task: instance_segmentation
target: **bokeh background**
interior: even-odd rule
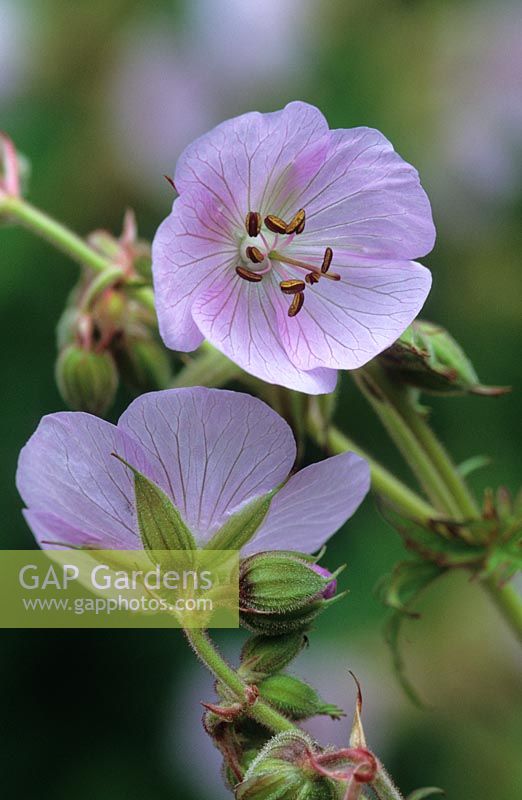
[[[438,231],[437,247],[424,261],[433,271],[434,287],[423,315],[447,326],[467,350],[484,382],[514,385],[514,394],[501,398],[438,399],[432,403],[434,424],[459,461],[478,453],[491,455],[491,464],[471,478],[477,492],[503,483],[515,490],[520,482],[522,122],[522,7],[518,2],[438,2],[431,0],[159,0],[151,4],[124,0],[0,0],[0,124],[32,162],[30,199],[83,234],[102,226],[118,232],[126,206],[136,209],[141,235],[150,238],[172,201],[162,174],[171,172],[183,145],[222,119],[251,109],[272,110],[297,97],[319,105],[334,128],[367,125],[382,129],[403,156],[417,166],[432,202]],[[355,692],[347,671],[353,668],[364,686],[367,737],[405,792],[426,784],[444,787],[450,800],[512,800],[522,785],[521,661],[517,647],[479,588],[460,575],[441,582],[422,600],[423,619],[407,625],[405,644],[410,673],[430,707],[423,711],[413,708],[395,682],[381,634],[384,612],[373,592],[376,581],[402,556],[401,544],[368,501],[330,546],[327,563],[349,562],[344,581],[351,595],[325,615],[295,671],[316,681],[331,699],[352,710]],[[199,726],[199,701],[210,696],[210,683],[176,631],[3,631],[0,655],[2,792],[42,800],[157,800],[225,797],[216,756]],[[2,548],[32,548],[32,538],[22,519],[13,479],[18,452],[43,414],[64,408],[54,384],[55,325],[76,275],[75,265],[18,228],[0,230],[1,422]],[[409,477],[373,417],[345,378],[338,421],[400,473]],[[321,723],[321,735],[333,742],[346,742],[348,722]],[[238,648],[240,633],[219,637],[232,659]]]

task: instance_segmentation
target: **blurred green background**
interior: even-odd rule
[[[433,270],[434,286],[423,315],[448,327],[466,349],[484,383],[513,385],[515,392],[504,398],[437,399],[432,404],[434,425],[459,461],[478,453],[491,455],[491,465],[471,478],[476,491],[503,483],[515,490],[520,483],[521,290],[522,206],[522,6],[514,2],[437,2],[433,0],[176,0],[142,3],[129,0],[0,0],[0,124],[33,163],[29,199],[83,234],[101,226],[119,232],[125,207],[135,208],[141,234],[149,239],[169,208],[172,194],[161,175],[172,172],[182,146],[224,118],[252,109],[272,110],[297,97],[320,106],[333,128],[366,125],[382,129],[402,156],[416,165],[432,202],[438,233],[436,249],[423,261]],[[367,737],[405,793],[420,785],[442,786],[451,800],[512,800],[522,785],[522,735],[520,653],[480,589],[459,575],[441,582],[422,600],[423,618],[407,625],[405,646],[411,675],[430,706],[423,712],[411,706],[395,682],[381,635],[384,613],[373,593],[375,583],[402,555],[400,543],[369,500],[334,540],[326,559],[331,566],[348,561],[344,582],[351,594],[324,616],[296,670],[314,681],[351,713],[355,694],[347,669],[354,669],[364,686]],[[156,800],[224,797],[217,758],[199,726],[200,700],[210,698],[210,683],[176,631],[3,631],[0,657],[2,792],[42,800]],[[2,548],[33,547],[14,484],[17,454],[43,414],[64,408],[53,381],[55,325],[78,270],[67,259],[19,229],[0,230],[0,317],[2,329]],[[374,419],[345,376],[338,422],[404,476],[409,477]],[[346,742],[347,721],[316,726],[325,740]],[[219,637],[232,658],[237,651],[239,634]]]

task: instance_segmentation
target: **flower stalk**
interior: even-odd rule
[[[276,733],[298,729],[291,721],[274,709],[267,703],[258,698],[252,704],[248,702],[246,691],[247,686],[232,667],[224,660],[211,641],[206,631],[196,628],[184,629],[185,636],[196,654],[211,673],[230,690],[235,700],[239,702],[248,716]]]
[[[87,267],[95,272],[100,273],[108,269],[112,266],[110,261],[98,253],[82,239],[66,227],[20,197],[4,195],[0,197],[0,214],[18,223],[39,237],[45,239],[57,249],[64,253],[79,264]]]

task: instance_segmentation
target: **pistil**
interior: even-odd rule
[[[324,278],[335,281],[339,281],[341,276],[339,274],[330,272],[323,271],[323,265],[327,264],[326,269],[330,269],[329,268],[333,255],[331,248],[327,248],[323,260],[323,264],[321,268],[316,267],[303,261],[289,257],[277,251],[273,251],[268,254],[269,259],[277,260],[279,262],[305,269],[309,275],[317,276],[317,278]],[[331,255],[327,256],[328,251],[330,251]],[[311,283],[311,278],[307,282]]]

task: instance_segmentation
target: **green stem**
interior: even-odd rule
[[[515,588],[511,585],[499,586],[495,580],[490,577],[482,580],[482,585],[488,593],[500,612],[507,624],[508,623],[518,640],[522,643],[522,598]]]
[[[201,629],[184,629],[185,635],[197,655],[213,675],[230,690],[235,699],[244,706],[245,713],[266,727],[277,733],[297,729],[294,724],[261,699],[256,700],[253,705],[248,704],[246,698],[246,686],[234,670],[221,656],[210,640],[206,631]]]
[[[465,482],[458,472],[445,448],[437,438],[424,417],[416,411],[411,402],[406,399],[401,405],[401,412],[404,419],[430,459],[450,492],[462,515],[466,518],[477,519],[480,515],[478,507]]]
[[[394,386],[377,363],[373,362],[364,368],[353,373],[355,382],[376,412],[382,423],[402,454],[433,504],[438,511],[460,518],[460,510],[458,505],[450,491],[410,426],[410,420],[404,418],[404,401],[402,396],[403,388]]]
[[[41,238],[46,240],[59,250],[81,265],[86,266],[96,272],[101,272],[112,266],[111,262],[96,252],[79,237],[67,228],[27,202],[20,198],[14,197],[6,197],[0,201],[0,213],[17,222]]]
[[[438,512],[422,498],[403,483],[346,435],[333,426],[329,426],[325,433],[321,429],[321,425],[312,413],[309,418],[309,431],[312,436],[320,445],[325,444],[331,453],[338,454],[348,451],[352,451],[364,458],[370,466],[373,487],[376,492],[389,499],[396,508],[406,516],[415,518],[420,521],[432,519],[438,517]]]

